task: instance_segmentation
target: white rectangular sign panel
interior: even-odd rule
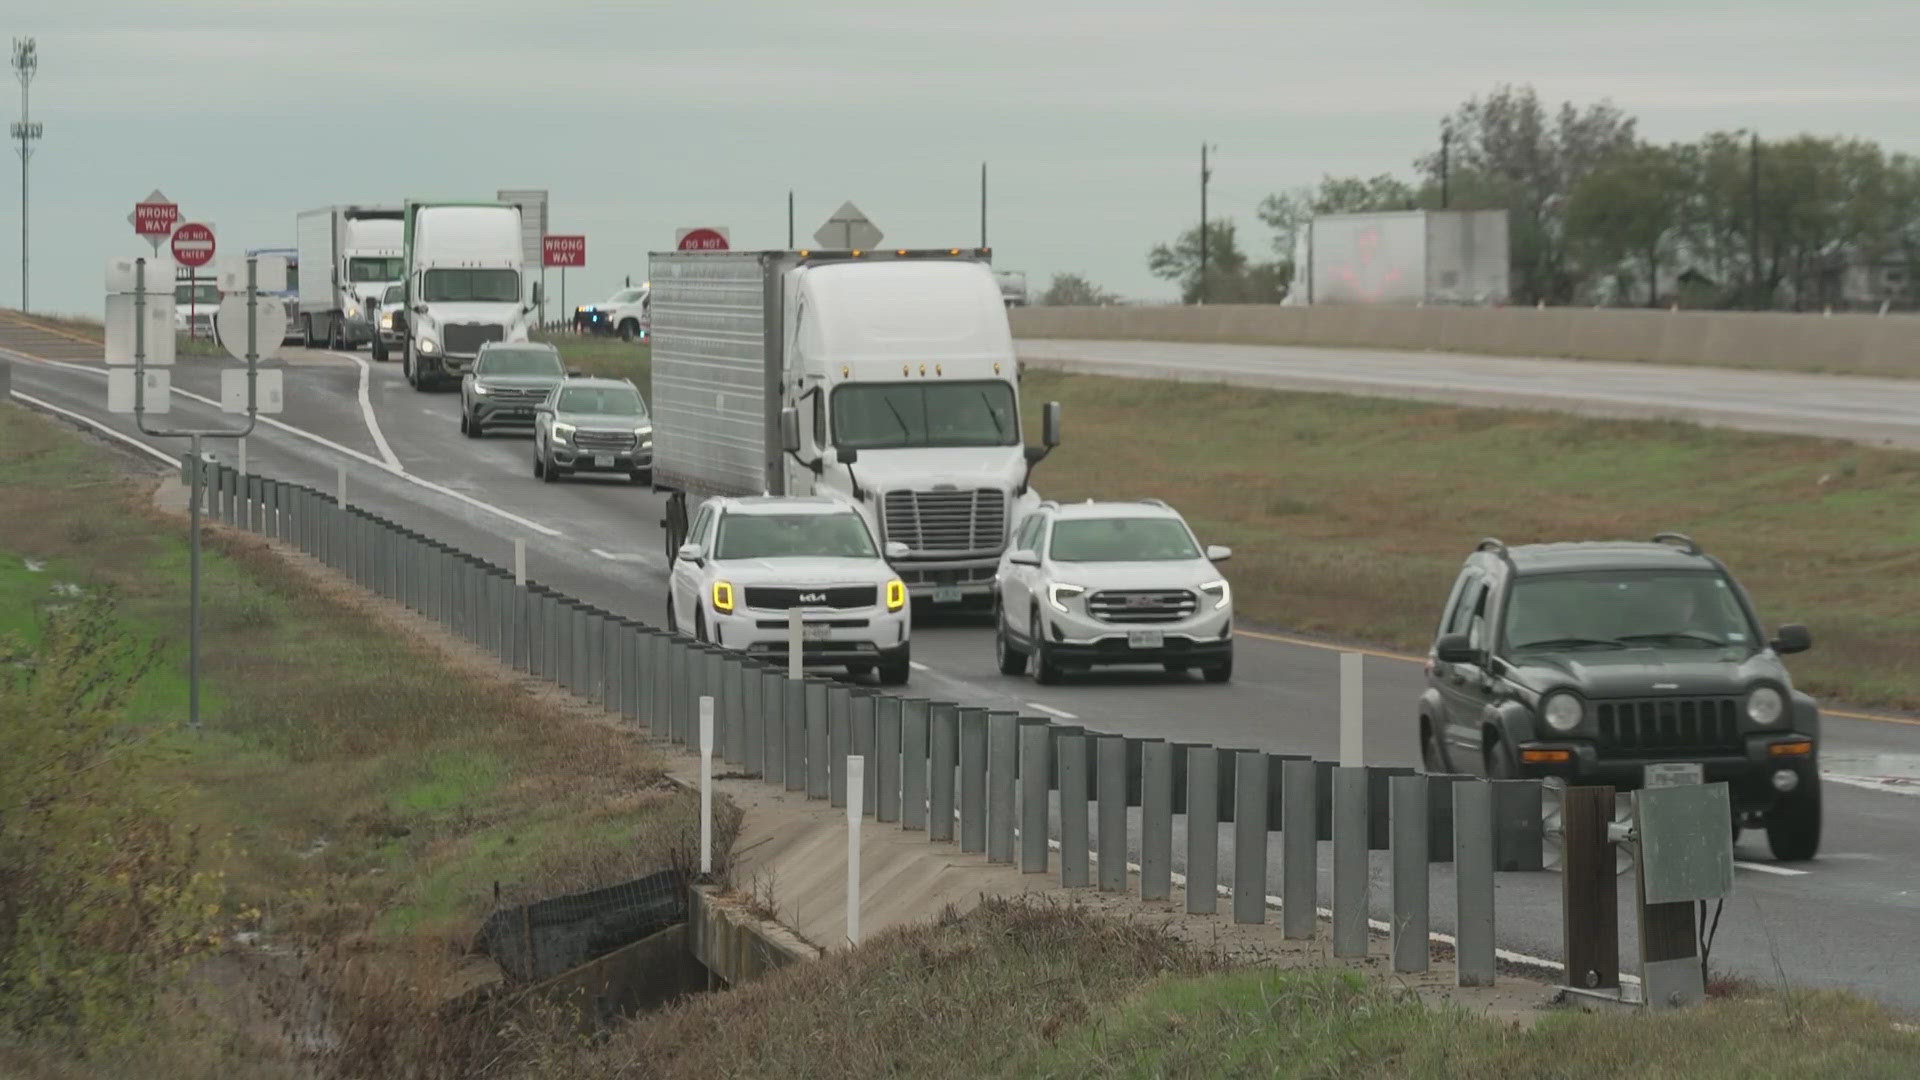
[[[256,413],[263,415],[280,414],[283,410],[284,371],[280,369],[258,369],[256,373]],[[247,373],[245,369],[228,368],[221,371],[221,405],[224,412],[244,415],[248,410]]]
[[[135,361],[135,296],[131,294],[111,294],[106,297],[105,326],[105,360],[110,365],[133,365]],[[146,306],[145,363],[150,366],[169,366],[175,362],[175,307],[171,295],[148,296]]]
[[[119,368],[108,371],[108,410],[113,414],[133,415],[136,410],[136,373],[133,369]],[[149,370],[144,372],[146,383],[143,405],[146,413],[164,414],[170,412],[170,373],[164,370]]]

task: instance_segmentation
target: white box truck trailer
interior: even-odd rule
[[[407,381],[419,390],[460,379],[486,341],[526,341],[540,293],[536,282],[528,302],[524,275],[520,209],[509,204],[408,201],[403,210],[404,306],[396,315],[396,324],[404,318],[404,368]]]
[[[1032,469],[1059,441],[1059,405],[1046,405],[1040,445],[1027,446],[1022,432],[1018,367],[1002,295],[982,249],[888,252],[804,251],[656,252],[650,256],[655,487],[670,492],[663,528],[667,558],[674,559],[688,531],[688,497],[831,493],[858,507],[878,541],[907,547],[893,564],[915,598],[942,605],[990,603],[995,572],[1013,523],[1040,500],[1029,484]]]
[[[336,349],[354,349],[373,340],[378,309],[387,286],[399,282],[403,276],[403,240],[402,209],[397,206],[332,206],[301,212],[296,219],[298,318],[308,343]]]

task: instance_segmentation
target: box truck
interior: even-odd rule
[[[1040,500],[1029,484],[1032,470],[1059,441],[1059,405],[1046,405],[1039,445],[1026,445],[1019,399],[1019,374],[1004,302],[984,248],[955,250],[654,252],[650,262],[655,487],[670,493],[663,525],[668,560],[674,559],[688,532],[688,497],[833,494],[856,506],[880,543],[904,545],[893,562],[914,598],[940,605],[990,604],[994,575],[1012,523]]]
[[[296,219],[298,318],[308,343],[336,349],[354,349],[373,341],[378,308],[387,286],[399,282],[403,274],[403,246],[402,209],[396,206],[328,206],[299,213]]]
[[[527,340],[535,306],[541,297],[535,282],[530,303],[524,286],[521,212],[517,206],[495,202],[433,202],[408,200],[403,209],[404,306],[396,315],[396,322],[404,321],[403,360],[406,379],[417,390],[458,383],[484,342]]]

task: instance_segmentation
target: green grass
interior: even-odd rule
[[[1616,421],[1549,413],[1466,408],[1344,396],[1064,374],[1028,369],[1022,389],[1032,426],[1042,402],[1057,398],[1065,406],[1065,443],[1035,472],[1035,487],[1049,499],[1162,497],[1186,514],[1204,542],[1231,545],[1237,607],[1249,621],[1278,629],[1423,653],[1459,563],[1482,536],[1498,536],[1510,543],[1597,538],[1644,539],[1666,529],[1687,533],[1731,566],[1769,624],[1803,621],[1814,632],[1815,650],[1792,660],[1796,682],[1823,698],[1863,706],[1920,708],[1920,686],[1911,663],[1920,643],[1920,455],[1817,439],[1736,432],[1665,421]]]
[[[631,379],[646,398],[651,399],[650,369],[651,345],[626,342],[618,338],[560,332],[541,332],[533,335],[534,339],[552,343],[559,349],[569,368],[597,376]]]

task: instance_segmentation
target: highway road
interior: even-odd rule
[[[1206,381],[1284,390],[1326,391],[1461,404],[1567,411],[1598,416],[1675,419],[1747,430],[1818,436],[1920,450],[1920,380],[1782,373],[1706,367],[1478,356],[1454,353],[1159,342],[1022,339],[1015,344],[1020,359],[1038,366],[1125,377]]]
[[[513,434],[468,441],[456,430],[457,394],[418,394],[405,384],[396,365],[372,364],[364,357],[289,350],[286,411],[248,441],[254,470],[330,490],[344,465],[350,500],[504,565],[514,538],[527,541],[530,576],[588,601],[660,625],[664,618],[661,496],[619,480],[583,479],[547,485],[531,477],[529,441]],[[1825,747],[1828,765],[1849,771],[1828,784],[1825,854],[1803,868],[1774,865],[1759,834],[1748,833],[1737,853],[1740,869],[1713,954],[1714,967],[1773,982],[1777,963],[1795,985],[1851,987],[1902,1008],[1920,1010],[1920,980],[1911,967],[1920,947],[1920,842],[1914,827],[1920,805],[1897,780],[1920,764],[1920,722],[1897,718],[1830,718]],[[1108,732],[1331,757],[1337,756],[1337,652],[1279,632],[1243,631],[1235,682],[1221,687],[1154,674],[1101,674],[1050,689],[996,673],[988,629],[979,625],[917,625],[911,694],[1067,720]],[[37,408],[87,418],[100,428],[177,455],[184,441],[139,436],[129,418],[106,415],[104,368],[69,349],[57,363],[38,362],[7,347],[28,348],[0,322],[0,356],[11,358],[15,397]],[[1386,765],[1417,765],[1412,708],[1423,677],[1417,662],[1376,652],[1366,662],[1367,760]],[[1506,950],[1551,959],[1561,954],[1560,877],[1541,873],[1501,875],[1498,941]],[[175,370],[175,416],[210,420],[218,371],[211,361],[183,361]],[[1435,866],[1433,929],[1452,930],[1452,880],[1444,866]],[[1387,868],[1378,862],[1373,906],[1376,919],[1385,916]],[[1272,846],[1270,893],[1279,894],[1279,850]],[[1623,927],[1623,957],[1636,956],[1631,926]],[[234,447],[212,442],[212,452],[231,462]],[[1622,912],[1631,911],[1622,879]],[[1232,866],[1224,842],[1221,866]]]

